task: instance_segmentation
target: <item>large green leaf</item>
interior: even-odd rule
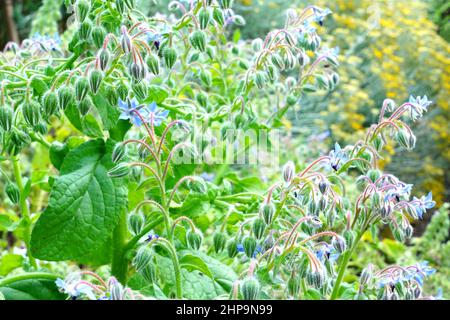
[[[71,259],[80,259],[92,256],[92,253],[98,251],[110,237],[120,215],[126,208],[126,189],[121,179],[111,179],[106,172],[112,166],[110,153],[113,146],[111,142],[106,143],[100,139],[89,141],[70,151],[64,160],[60,172],[60,176],[53,185],[48,206],[41,215],[33,230],[31,240],[31,247],[32,253],[36,258],[55,261]]]
[[[4,296],[6,300],[64,300],[66,296],[58,291],[58,289],[55,283],[56,277],[52,280],[53,275],[39,276],[39,274],[28,274],[26,278],[22,279],[18,277],[17,280],[13,278],[8,279],[8,278],[0,280],[0,293]]]

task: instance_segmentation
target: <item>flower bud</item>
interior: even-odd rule
[[[381,172],[378,170],[372,169],[367,172],[367,176],[373,183],[377,181],[381,176]]]
[[[392,231],[395,241],[396,240],[400,242],[404,242],[405,238],[405,234],[404,233],[400,228],[397,228]]]
[[[367,267],[362,270],[360,278],[360,283],[363,287],[364,286],[370,282],[372,278],[373,274],[373,267],[370,263]]]
[[[0,106],[0,129],[1,129],[7,132],[11,129],[13,121],[13,112],[9,106]]]
[[[197,93],[196,98],[195,96],[197,103],[198,101],[199,105],[203,107],[203,108],[207,108],[208,101],[208,97],[207,96],[204,92],[200,91],[201,92]]]
[[[255,277],[249,277],[245,279],[244,279],[241,286],[241,292],[244,300],[257,300],[259,296],[260,289],[260,285],[258,281]]]
[[[220,232],[216,232],[213,237],[213,241],[214,247],[216,253],[220,253],[224,248],[226,243],[226,237],[224,233]]]
[[[303,68],[310,63],[310,59],[308,55],[303,50],[298,54],[297,59],[300,67]]]
[[[19,203],[20,197],[20,191],[17,185],[14,183],[8,182],[5,188],[5,191],[8,197],[13,204],[15,204]]]
[[[120,163],[108,171],[108,175],[111,177],[116,178],[123,177],[129,174],[130,170],[128,164],[126,163]]]
[[[256,239],[250,236],[246,236],[243,241],[243,243],[244,251],[248,258],[252,258],[254,256],[257,245]]]
[[[146,63],[150,72],[151,72],[155,75],[159,75],[160,71],[160,65],[158,56],[152,53],[148,55],[146,59]]]
[[[138,82],[145,78],[146,72],[145,68],[139,63],[132,62],[129,66],[129,72],[133,79]]]
[[[310,286],[317,289],[323,287],[323,286],[325,282],[325,273],[319,270],[311,270],[307,272],[306,277],[306,281],[308,284]]]
[[[78,31],[79,35],[79,38],[82,40],[88,40],[90,36],[92,28],[92,25],[90,21],[89,20],[85,20],[87,21],[82,22]]]
[[[345,230],[343,234],[344,239],[347,246],[350,247],[352,246],[355,238],[354,232],[351,230]]]
[[[372,142],[374,147],[377,151],[381,151],[382,147],[383,149],[384,143],[382,137],[379,135],[377,135],[373,140]]]
[[[110,59],[110,54],[108,49],[101,49],[99,52],[98,56],[99,60],[99,65],[101,70],[104,71],[107,69]]]
[[[128,219],[128,223],[130,230],[133,235],[139,235],[141,232],[145,224],[145,217],[142,212],[133,212],[129,215]]]
[[[156,271],[155,266],[152,262],[149,263],[140,269],[139,269],[138,273],[149,283],[155,283],[156,281]]]
[[[190,42],[194,48],[202,52],[204,52],[206,48],[206,36],[204,32],[200,30],[197,30],[193,32],[189,38]]]
[[[275,206],[272,202],[266,203],[268,202],[264,202],[261,207],[260,210],[260,214],[263,218],[266,224],[269,225],[271,224],[275,211]]]
[[[147,86],[145,83],[146,82],[137,82],[139,83],[134,83],[132,86],[133,91],[138,100],[142,100],[141,101],[146,99],[148,95]]]
[[[233,0],[221,0],[219,1],[221,8],[225,9],[229,9],[231,8],[233,4]]]
[[[121,100],[126,101],[128,96],[128,88],[125,84],[121,83],[118,87],[117,90],[118,96]]]
[[[126,5],[130,10],[134,9],[136,4],[135,5],[135,0],[124,0],[124,1]]]
[[[74,94],[72,87],[68,87],[64,86],[58,90],[58,100],[60,108],[64,110],[70,105],[73,103],[74,99],[75,99]]]
[[[125,26],[122,26],[121,31],[122,35],[120,39],[121,48],[126,54],[131,52],[132,50],[132,41],[130,36]]]
[[[84,116],[92,109],[93,105],[92,99],[88,96],[83,99],[83,100],[79,102],[78,109],[81,115]]]
[[[208,9],[202,7],[199,11],[198,15],[198,19],[200,23],[200,28],[202,29],[206,29],[210,21],[211,17],[210,13]]]
[[[217,25],[222,26],[224,25],[225,21],[224,15],[223,11],[219,8],[217,8],[217,7],[213,9],[213,18]]]
[[[171,69],[174,65],[177,59],[177,54],[174,48],[166,47],[163,51],[163,56],[165,64],[167,67],[167,68]]]
[[[97,93],[100,87],[101,83],[103,79],[103,75],[102,71],[95,69],[91,71],[89,75],[89,84],[92,92],[95,94]]]
[[[45,118],[46,119],[47,119],[57,111],[59,107],[58,96],[54,91],[48,91],[48,92],[44,94],[42,101],[43,107],[43,114]]]
[[[236,257],[236,256],[238,253],[238,248],[237,250],[238,243],[236,239],[234,238],[232,239],[230,239],[227,244],[227,252],[229,257],[232,258]]]
[[[75,96],[78,101],[82,101],[86,96],[89,91],[89,81],[84,77],[80,77],[76,80],[75,85]]]
[[[78,21],[83,23],[89,13],[90,9],[90,2],[87,0],[77,0],[75,4],[75,13]]]
[[[284,165],[283,170],[283,178],[286,183],[290,183],[293,178],[295,174],[295,166],[293,162],[291,161],[289,161]]]
[[[106,36],[106,32],[105,29],[101,26],[95,25],[97,26],[94,26],[91,33],[91,37],[96,48],[100,49],[103,45]]]
[[[319,183],[319,189],[323,196],[324,195],[325,195],[328,189],[329,185],[327,181],[321,180]]]
[[[105,90],[105,95],[108,102],[111,106],[113,106],[117,105],[118,101],[118,94],[115,88],[110,86],[107,86]]]
[[[125,10],[125,5],[124,0],[116,0],[115,3],[117,11],[122,15],[124,14]]]
[[[272,64],[280,70],[284,70],[285,68],[284,60],[282,58],[278,53],[273,53],[271,57]]]
[[[200,73],[200,79],[204,86],[209,87],[212,85],[212,77],[210,72],[206,70],[201,70]]]
[[[111,301],[112,300],[123,300],[125,292],[125,291],[122,285],[117,280],[115,277],[111,277],[108,284],[110,296]]]
[[[23,106],[22,107],[22,111],[24,118],[25,122],[30,126],[34,126],[38,124],[40,120],[40,108],[41,108],[40,104],[35,101],[31,101],[29,102],[25,102]]]
[[[293,298],[298,297],[298,296],[300,292],[301,282],[301,278],[294,273],[292,273],[287,283],[288,293],[289,291],[290,296],[295,297]]]
[[[260,239],[263,237],[266,227],[266,225],[263,219],[262,218],[258,218],[256,219],[255,219],[252,225],[252,229],[253,233],[256,238],[256,239]]]
[[[137,251],[135,258],[133,260],[133,265],[137,271],[141,270],[143,268],[149,264],[150,264],[153,257],[153,250],[147,246],[141,246]]]
[[[41,121],[33,127],[33,131],[34,130],[42,135],[48,134],[47,133],[47,126],[45,122]]]
[[[203,237],[200,231],[196,230],[192,231],[193,230],[189,230],[186,235],[188,246],[194,250],[199,250],[201,246],[203,239]]]
[[[342,236],[338,236],[333,238],[332,243],[333,247],[335,248],[337,252],[341,253],[341,254],[346,251],[346,247],[347,249],[345,238],[341,237]]]
[[[409,223],[404,230],[405,235],[408,239],[412,238],[414,229],[413,228]]]
[[[262,89],[264,86],[266,82],[266,76],[264,72],[260,71],[259,71],[255,73],[254,78],[255,83],[259,89]]]

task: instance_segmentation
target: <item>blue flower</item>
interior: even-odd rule
[[[153,114],[153,125],[155,126],[159,126],[167,117],[169,113],[169,111],[167,110],[163,110],[158,108],[155,102],[153,102],[147,106],[149,107],[144,109],[147,114],[148,118],[150,118],[150,114]]]
[[[262,252],[262,247],[258,245],[255,250],[252,257],[255,258],[257,254]],[[243,244],[237,244],[237,251],[241,253],[246,251],[245,250]]]
[[[158,239],[159,237],[159,235],[150,233],[147,235],[147,239],[144,241],[149,242],[154,239]]]
[[[76,298],[82,295],[86,295],[89,299],[94,300],[96,299],[95,294],[94,296],[93,290],[90,286],[80,282],[80,277],[75,274],[69,274],[65,280],[58,278],[55,282],[56,285],[62,293],[68,294],[72,298]]]
[[[340,255],[332,245],[325,243],[324,242],[316,252],[315,250],[315,254],[318,259],[323,262],[327,260],[333,263],[334,262],[338,259]]]
[[[138,101],[134,98],[132,100],[128,99],[127,98],[127,102],[123,101],[119,98],[118,102],[119,108],[122,112],[119,118],[119,119],[126,120],[130,120],[131,123],[137,126],[141,126],[142,124],[142,119],[138,116],[137,112],[143,107],[139,105]],[[145,119],[142,114],[140,115]]]
[[[329,164],[334,171],[338,171],[342,166],[344,164],[347,162],[348,158],[344,151],[343,151],[338,143],[335,143],[335,149],[330,152],[329,155],[330,159],[329,160]]]
[[[423,214],[425,213],[427,209],[429,209],[433,208],[436,204],[436,202],[432,200],[432,192],[430,192],[425,196],[423,196],[419,199],[415,197],[414,197],[413,201],[413,205],[416,213],[419,218],[421,219],[423,218]]]
[[[411,184],[406,184],[402,182],[399,182],[396,186],[388,191],[387,192],[385,196],[385,201],[390,201],[394,199],[399,202],[401,198],[409,199],[410,195],[413,185]]]
[[[424,114],[422,113],[427,112],[428,108],[433,102],[429,100],[427,96],[425,94],[425,96],[421,98],[420,96],[416,97],[410,96],[409,103],[410,103],[416,108],[411,108],[411,117],[414,121],[415,120],[419,118]]]
[[[314,16],[314,21],[318,23],[322,26],[324,21],[325,17],[332,13],[332,11],[331,10],[327,8],[323,9],[317,8],[319,7],[315,7],[313,8]]]
[[[36,42],[46,51],[55,51],[60,50],[61,40],[60,36],[56,33],[52,36],[47,35],[43,36],[39,33],[37,32],[32,36],[31,40],[35,41]]]

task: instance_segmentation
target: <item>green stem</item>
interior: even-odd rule
[[[55,280],[59,278],[63,278],[63,276],[57,274],[47,273],[36,272],[34,273],[27,273],[14,276],[6,278],[0,280],[0,287],[8,285],[15,282],[24,280],[33,279],[42,279]]]
[[[361,238],[364,232],[365,231],[361,231],[357,236],[355,240],[351,249],[344,253],[343,258],[339,266],[339,270],[335,285],[334,285],[331,296],[330,295],[330,300],[334,300],[336,299],[339,292],[341,282],[342,282],[346,269],[351,257]]]
[[[20,199],[19,203],[21,211],[23,222],[24,220],[24,240],[27,250],[27,254],[31,264],[35,268],[37,268],[36,260],[32,257],[30,247],[31,232],[32,230],[31,219],[26,197],[24,197],[24,188],[19,158],[16,156],[12,157],[12,161],[14,174],[16,182],[20,192]]]
[[[118,281],[125,285],[127,280],[128,266],[128,260],[126,256],[127,236],[127,230],[126,211],[123,211],[120,217],[120,220],[113,233],[113,252],[111,272],[116,277]]]

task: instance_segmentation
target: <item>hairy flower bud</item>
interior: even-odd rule
[[[177,54],[175,49],[169,47],[165,47],[163,51],[163,56],[165,64],[167,67],[167,68],[171,69],[174,65],[177,59]]]
[[[41,121],[33,127],[33,131],[34,130],[42,135],[48,134],[47,133],[47,126],[45,122]]]
[[[150,248],[146,246],[141,246],[137,251],[137,252],[134,259],[133,260],[133,265],[137,271],[141,270],[143,268],[149,264],[150,264],[153,257],[153,250]]]
[[[40,104],[35,101],[31,101],[29,102],[25,102],[22,107],[22,111],[24,118],[25,122],[30,126],[34,126],[38,124],[40,120],[41,112],[41,108]]]
[[[213,241],[214,247],[216,253],[220,253],[225,247],[226,241],[226,237],[224,233],[220,232],[216,232],[213,237]]]
[[[1,129],[7,132],[11,129],[13,121],[13,113],[10,107],[8,106],[0,106],[0,129]]]
[[[256,238],[256,239],[260,239],[263,237],[266,227],[266,225],[263,219],[261,218],[256,218],[253,223],[252,225],[252,229],[253,233]]]
[[[106,36],[106,32],[104,28],[101,26],[97,25],[95,26],[94,26],[91,33],[91,37],[96,48],[99,49],[102,47]]]
[[[288,291],[290,296],[295,297],[293,298],[298,297],[299,293],[300,293],[301,283],[301,278],[297,275],[294,273],[292,273],[288,280],[287,285]]]
[[[204,32],[200,30],[196,30],[191,34],[189,38],[190,42],[194,48],[202,52],[204,52],[206,48],[206,36]]]
[[[17,185],[14,183],[8,182],[5,188],[5,191],[8,197],[13,204],[15,204],[19,203],[20,197],[20,191]]]
[[[295,166],[293,162],[291,161],[289,161],[284,165],[283,170],[283,178],[286,183],[290,183],[292,180],[295,174]]]
[[[360,283],[363,287],[364,286],[370,282],[372,278],[373,274],[373,267],[370,263],[367,267],[362,270],[360,278]]]
[[[248,258],[252,258],[254,256],[257,245],[256,239],[250,236],[246,236],[243,241],[242,246],[243,244],[244,251],[246,255]]]
[[[127,163],[120,163],[108,171],[108,175],[111,177],[116,178],[123,177],[129,174],[130,171],[129,166]]]
[[[139,235],[141,232],[145,224],[145,217],[142,212],[133,212],[129,215],[128,219],[128,223],[130,230],[133,235]]]
[[[110,53],[108,49],[101,49],[99,52],[98,56],[100,69],[104,72],[107,68],[109,64],[110,58]]]
[[[275,53],[271,55],[271,61],[275,67],[276,67],[280,70],[284,70],[285,68],[285,64],[283,58],[277,53]]]
[[[351,230],[345,230],[343,234],[343,236],[348,247],[351,247],[353,244],[355,237],[355,235],[353,231]]]
[[[206,29],[210,21],[211,17],[210,13],[208,9],[203,7],[199,10],[198,15],[198,19],[200,24],[200,28],[202,29]]]
[[[229,9],[231,8],[233,4],[233,0],[219,0],[220,6],[224,9]]]
[[[138,272],[148,283],[152,283],[156,282],[156,269],[154,264],[150,262],[139,270]]]
[[[160,71],[160,65],[158,56],[152,53],[151,53],[147,56],[146,61],[149,71],[155,75],[159,75]]]
[[[85,98],[88,93],[90,88],[88,79],[84,77],[78,77],[78,78],[75,83],[75,96],[78,101],[81,101]]]
[[[75,97],[74,94],[73,88],[68,86],[64,86],[58,89],[58,100],[60,108],[64,110],[70,105],[74,102]]]
[[[121,47],[125,54],[126,53],[130,53],[132,50],[133,45],[132,42],[131,38],[125,26],[122,26],[121,31],[122,34],[120,40]]]
[[[101,70],[99,70],[95,69],[91,71],[89,75],[89,84],[92,92],[95,94],[97,93],[100,87],[101,83],[103,79],[103,74]]]
[[[321,288],[324,284],[326,279],[325,280],[325,276],[324,272],[317,270],[311,270],[307,272],[306,277],[306,282],[312,287],[317,289]]]
[[[223,13],[222,9],[216,7],[216,8],[213,9],[213,18],[217,25],[222,26],[224,25],[225,21],[224,13]]]
[[[260,285],[258,280],[254,277],[248,277],[242,281],[241,288],[241,292],[244,300],[257,300],[260,292]]]
[[[88,40],[90,36],[92,29],[92,23],[88,20],[83,21],[80,26],[78,31],[79,37],[82,40]]]
[[[199,250],[201,246],[203,239],[203,237],[200,231],[196,230],[192,231],[193,230],[189,230],[186,235],[188,246],[194,250]]]
[[[84,22],[84,21],[88,15],[90,10],[90,2],[87,0],[77,0],[75,4],[75,13],[78,21],[80,22]]]
[[[201,70],[199,76],[201,81],[203,85],[207,87],[211,87],[212,83],[212,77],[211,73],[207,70]]]
[[[133,91],[138,100],[144,100],[146,99],[148,95],[148,91],[147,86],[145,83],[146,82],[136,82],[138,83],[134,83],[132,86]]]
[[[230,258],[234,258],[238,254],[238,250],[237,245],[238,247],[238,241],[234,238],[229,240],[226,246],[228,255]]]
[[[333,238],[332,243],[333,247],[335,248],[337,252],[341,253],[345,252],[347,247],[345,238],[341,237],[342,236],[338,236]]]
[[[268,202],[265,202],[261,205],[260,210],[260,214],[263,218],[266,224],[269,225],[271,224],[275,211],[275,206],[272,202],[266,203]]]
[[[141,80],[145,78],[146,72],[144,66],[139,63],[132,62],[129,66],[129,72],[130,74],[136,82],[140,82]]]
[[[79,102],[78,107],[78,109],[81,115],[84,116],[93,108],[93,104],[92,99],[88,96],[83,99],[83,100]]]

